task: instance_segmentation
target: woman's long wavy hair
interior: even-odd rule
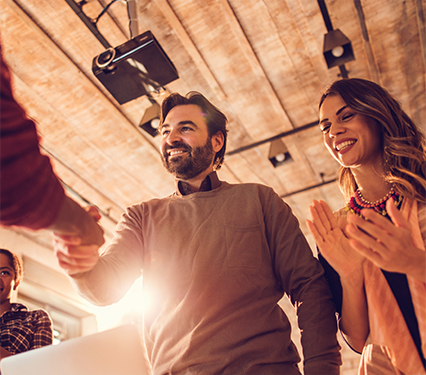
[[[426,202],[426,143],[425,136],[409,117],[401,108],[399,103],[384,89],[376,83],[364,79],[351,78],[337,80],[325,91],[320,100],[319,109],[327,96],[339,95],[348,106],[357,112],[376,120],[380,124],[382,131],[382,144],[386,171],[385,180],[395,185],[397,191],[403,196],[409,197],[422,202]],[[341,167],[339,171],[339,182],[340,188],[347,201],[358,187],[350,168]]]

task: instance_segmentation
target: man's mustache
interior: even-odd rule
[[[191,153],[192,149],[190,146],[183,142],[176,142],[171,145],[166,145],[164,149],[164,156],[166,157],[168,156],[167,151],[171,149],[181,149],[186,151],[189,153]]]

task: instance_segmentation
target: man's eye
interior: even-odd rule
[[[182,129],[181,127],[182,131],[190,131],[193,129],[189,127],[182,127]]]
[[[164,130],[161,132],[162,136],[164,136],[168,134],[169,134],[170,131],[166,130]]]

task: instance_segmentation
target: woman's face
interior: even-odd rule
[[[0,304],[7,300],[11,298],[12,291],[16,289],[17,285],[15,283],[15,272],[13,267],[10,263],[9,257],[6,254],[0,253]]]
[[[330,153],[342,166],[350,168],[356,168],[370,166],[377,168],[381,165],[383,160],[381,127],[375,120],[357,112],[347,106],[340,95],[329,95],[324,101],[319,111],[320,121],[320,126],[325,144]]]

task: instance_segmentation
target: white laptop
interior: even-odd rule
[[[125,325],[116,328],[90,335],[67,340],[57,345],[53,345],[28,351],[5,358],[0,363],[1,375],[151,375],[151,370],[146,356],[146,352],[136,326],[130,325]]]

